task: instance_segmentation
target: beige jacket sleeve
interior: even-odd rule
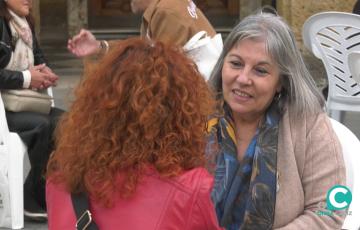
[[[298,217],[294,219],[285,226],[277,229],[286,230],[309,229],[340,229],[345,218],[345,211],[338,211],[333,213],[333,215],[320,215],[318,211],[326,211],[326,198],[328,190],[336,184],[346,185],[345,167],[340,144],[328,118],[326,114],[322,113],[316,117],[313,121],[306,123],[306,134],[304,150],[305,150],[304,160],[298,161],[299,165],[297,165],[299,172],[304,194],[304,211]]]
[[[155,12],[151,20],[149,27],[150,37],[154,40],[160,41],[166,43],[170,43],[179,46],[183,46],[188,40],[191,36],[191,32],[189,26],[187,26],[181,21],[185,19],[183,19],[178,17],[176,13],[169,10],[160,10]]]

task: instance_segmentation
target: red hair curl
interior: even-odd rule
[[[137,38],[132,38],[123,41],[115,47],[90,71],[85,74],[84,80],[80,83],[75,92],[76,99],[70,109],[59,124],[57,131],[56,148],[49,162],[47,173],[52,180],[58,183],[63,183],[69,192],[75,193],[84,191],[90,194],[99,202],[108,207],[112,206],[114,191],[125,197],[130,195],[136,190],[136,185],[144,171],[149,165],[158,171],[163,177],[173,177],[182,172],[205,164],[204,154],[206,141],[205,137],[207,118],[213,112],[214,104],[214,99],[205,81],[195,67],[193,62],[186,57],[180,50],[160,43],[151,44],[147,41]],[[120,184],[115,182],[119,180],[119,174],[122,179]]]

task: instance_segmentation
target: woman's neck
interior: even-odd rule
[[[260,115],[262,116],[253,117],[248,119],[243,119],[242,117],[238,116],[234,116],[235,130],[236,141],[237,149],[238,160],[242,160],[249,145],[252,139],[255,135],[257,129],[261,124],[262,120],[263,122],[264,115]]]
[[[237,130],[241,128],[242,129],[252,129],[256,130],[262,122],[265,115],[264,114],[249,116],[244,116],[233,114],[234,123]]]

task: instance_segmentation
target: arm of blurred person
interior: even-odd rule
[[[321,215],[321,212],[326,211],[326,198],[328,190],[335,185],[346,185],[345,171],[345,167],[340,144],[334,131],[326,114],[323,113],[318,116],[313,124],[309,125],[309,129],[307,134],[305,146],[305,160],[299,170],[302,172],[302,182],[304,193],[304,212],[285,226],[277,229],[278,230],[315,229],[340,229],[345,218],[345,210],[333,211],[331,215]]]
[[[20,89],[24,88],[39,89],[45,89],[51,86],[55,86],[58,79],[58,76],[53,73],[45,64],[42,64],[32,67],[27,70],[23,71],[15,71],[3,69],[0,69],[0,89]]]
[[[79,57],[84,57],[92,55],[99,54],[100,53],[102,49],[101,42],[97,40],[91,32],[85,29],[81,29],[81,31],[76,35],[72,38],[68,40],[68,47],[67,45],[68,50],[76,56]]]
[[[0,89],[19,89],[23,88],[23,75],[21,71],[12,71],[10,70],[0,69]]]
[[[0,89],[18,89],[23,87],[23,81],[24,81],[22,72],[20,71],[16,71],[6,70],[5,68],[8,64],[10,61],[12,53],[11,46],[8,44],[4,42],[0,42]],[[1,36],[3,34],[1,33],[0,33]],[[2,32],[1,29],[0,32]]]

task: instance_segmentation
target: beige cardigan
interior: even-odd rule
[[[276,200],[274,228],[284,230],[293,230],[304,229],[309,230],[322,229],[341,229],[342,224],[345,217],[335,214],[332,216],[319,216],[315,211],[322,210],[326,205],[326,195],[328,190],[333,186],[337,184],[346,185],[345,167],[340,144],[334,131],[326,114],[322,113],[317,116],[307,117],[294,123],[290,122],[291,111],[284,114],[279,126],[278,157],[277,161],[278,179],[278,188]]]

